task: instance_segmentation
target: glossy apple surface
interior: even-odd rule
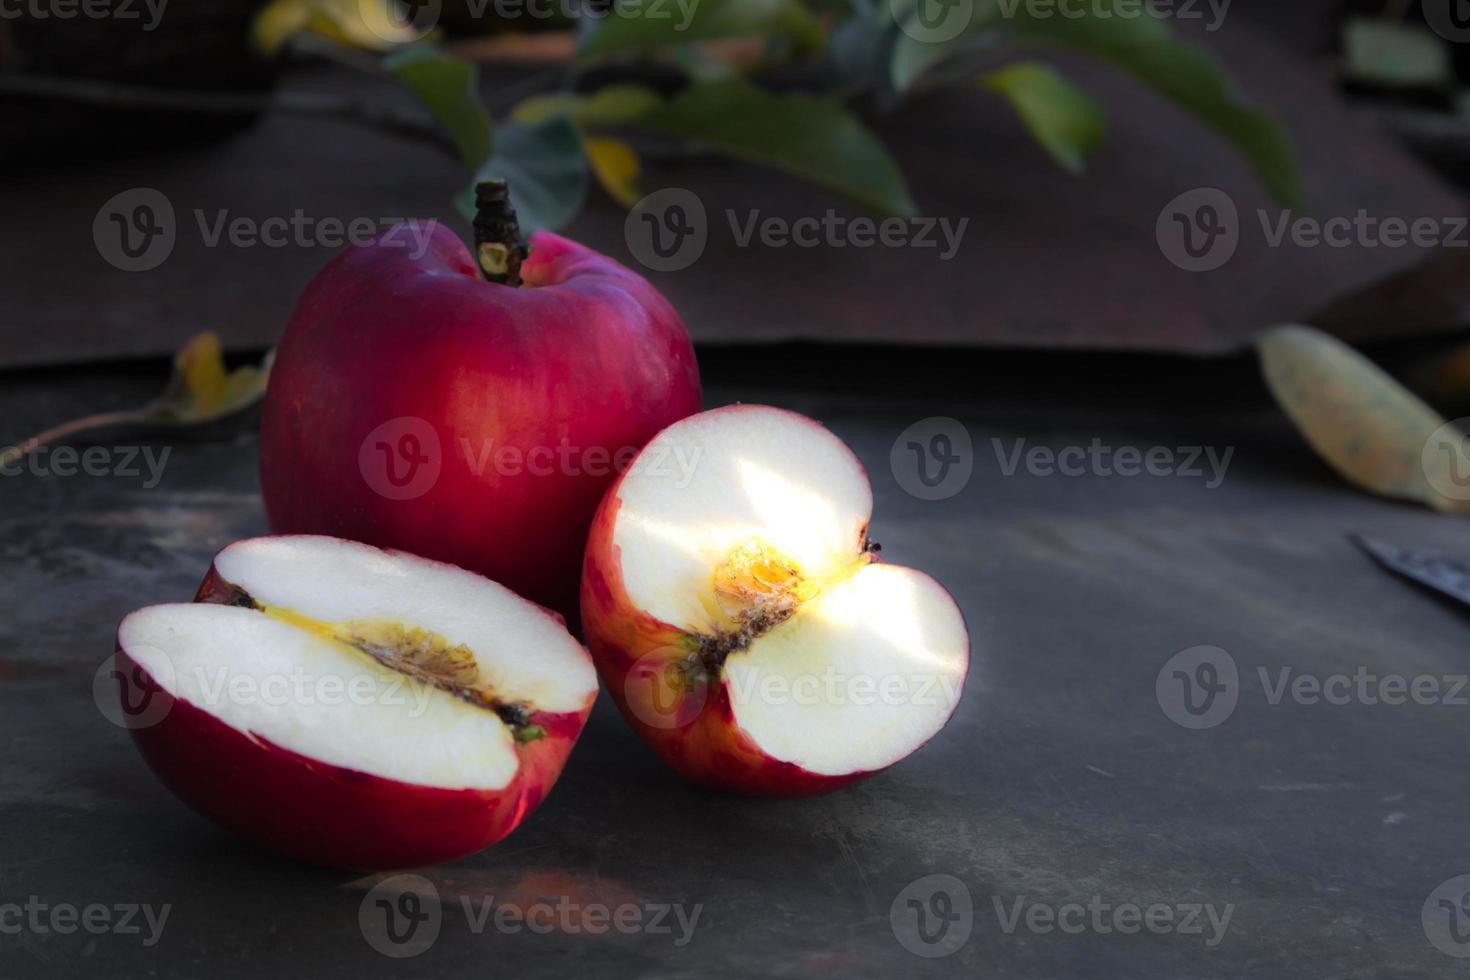
[[[606,257],[551,233],[535,234],[520,288],[483,281],[467,247],[447,229],[432,224],[422,256],[415,236],[399,228],[338,256],[311,282],[299,300],[276,357],[261,417],[261,481],[268,517],[274,532],[334,535],[407,551],[475,570],[538,602],[574,616],[581,557],[592,514],[617,472],[658,430],[700,408],[698,373],[689,337],[677,313],[645,279]]]
[[[439,862],[477,851],[507,836],[545,797],[557,778],[596,698],[596,677],[586,651],[567,634],[560,617],[462,569],[348,541],[306,535],[240,541],[219,553],[194,603],[149,606],[126,617],[119,629],[117,668],[132,735],[149,766],[176,795],[207,817],[248,839],[303,861],[359,870],[406,868]]]
[[[715,788],[760,795],[801,796],[832,790],[891,765],[915,751],[942,728],[956,708],[969,664],[969,638],[954,599],[928,575],[878,561],[867,537],[872,498],[865,472],[848,448],[815,421],[765,406],[737,405],[686,418],[658,435],[608,493],[594,521],[585,556],[581,603],[585,637],[603,680],[630,724],[675,770]]]

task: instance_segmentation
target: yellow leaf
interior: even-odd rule
[[[1366,358],[1343,343],[1313,328],[1293,325],[1269,329],[1257,343],[1264,377],[1276,400],[1321,458],[1351,483],[1379,495],[1422,503],[1443,511],[1470,511],[1470,492],[1463,488],[1465,453],[1461,439],[1435,411]]]
[[[221,345],[217,335],[210,331],[196,335],[174,357],[174,376],[157,405],[158,413],[185,422],[208,421],[244,407],[262,397],[268,378],[270,356],[261,367],[243,366],[229,373],[225,368]]]
[[[173,373],[167,386],[159,397],[142,408],[105,412],[61,423],[20,443],[0,450],[0,466],[7,465],[47,444],[75,439],[98,431],[126,427],[144,430],[208,423],[249,407],[264,396],[274,352],[268,352],[260,367],[246,366],[226,371],[219,339],[212,331],[195,336],[175,355]]]
[[[584,137],[583,144],[594,175],[600,184],[614,200],[627,207],[634,205],[642,196],[638,188],[637,180],[641,170],[640,160],[635,150],[625,141],[607,137]]]
[[[314,33],[341,43],[374,51],[383,51],[424,40],[430,30],[412,21],[406,22],[394,14],[394,0],[273,0],[257,14],[251,30],[256,44],[266,54],[273,54],[292,37],[305,33]]]

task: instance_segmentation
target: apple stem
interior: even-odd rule
[[[512,286],[519,286],[523,283],[518,272],[529,251],[522,240],[517,216],[510,202],[508,187],[504,180],[493,179],[480,182],[476,185],[476,215],[473,223],[476,258],[483,276],[487,281]]]

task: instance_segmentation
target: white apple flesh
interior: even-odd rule
[[[886,767],[915,751],[942,728],[956,708],[969,662],[969,641],[961,613],[949,593],[924,573],[878,562],[867,538],[872,492],[861,463],[841,441],[812,419],[770,407],[737,405],[686,418],[657,435],[607,494],[594,521],[584,565],[582,608],[585,636],[601,674],[630,724],[676,769],[710,786],[756,794],[795,796],[826,791]]]
[[[568,634],[560,617],[463,568],[339,539],[315,536],[278,536],[239,541],[218,554],[195,603],[156,605],[129,614],[118,628],[118,665],[126,708],[147,722],[129,727],[149,766],[180,798],[213,820],[265,846],[300,859],[343,868],[378,870],[433,864],[479,850],[509,834],[548,793],[585,722],[598,688],[588,653]]]

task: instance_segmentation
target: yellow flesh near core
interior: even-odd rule
[[[802,606],[823,591],[850,578],[873,559],[867,551],[860,552],[817,581],[803,572],[798,563],[765,541],[753,538],[730,553],[713,572],[711,593],[704,601],[711,621],[721,624],[720,635],[712,639],[735,641],[731,652],[743,648],[752,640],[799,613]]]
[[[318,620],[284,607],[260,607],[264,614],[347,649],[420,682],[451,692],[474,704],[493,710],[497,704],[492,692],[478,683],[479,673],[473,652],[463,645],[455,645],[443,636],[421,628],[408,626],[389,620],[356,620],[338,623]]]

